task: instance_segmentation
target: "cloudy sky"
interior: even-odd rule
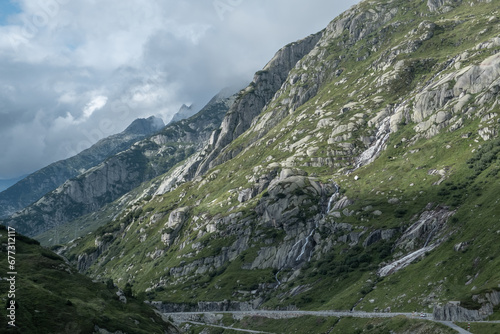
[[[101,0],[0,0],[0,179],[12,178],[35,171],[55,161],[69,157],[88,147],[99,139],[121,131],[136,118],[155,115],[167,122],[182,104],[193,104],[199,108],[224,87],[246,84],[251,81],[254,72],[262,68],[282,46],[322,29],[336,16],[357,2],[353,0]]]

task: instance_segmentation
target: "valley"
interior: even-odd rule
[[[264,333],[289,324],[298,332],[334,333],[455,333],[472,321],[474,332],[494,333],[500,329],[500,195],[500,14],[496,0],[362,1],[333,20],[324,30],[282,47],[245,88],[231,97],[215,98],[196,115],[171,124],[114,155],[41,197],[38,201],[1,222],[40,241],[53,260],[66,259],[72,275],[82,274],[154,307],[167,319],[189,333],[232,333],[231,327]],[[220,326],[212,330],[201,323]],[[425,321],[413,314],[427,314]],[[289,323],[281,318],[293,314]],[[269,319],[271,314],[280,315],[280,319]]]

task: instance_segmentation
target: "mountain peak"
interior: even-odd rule
[[[151,116],[147,118],[140,118],[135,120],[125,129],[124,133],[137,134],[149,134],[161,130],[165,125],[162,119],[154,116]]]
[[[180,108],[178,112],[173,116],[169,123],[172,123],[177,122],[181,120],[186,119],[194,115],[197,111],[198,110],[194,109],[193,104],[189,105],[183,104]]]

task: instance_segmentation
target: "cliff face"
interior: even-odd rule
[[[121,133],[101,140],[90,148],[83,151],[75,156],[52,164],[24,178],[8,189],[0,193],[0,218],[8,216],[36,201],[49,192],[55,189],[66,181],[97,165],[102,162],[107,158],[116,154],[128,148],[137,141],[162,129],[164,125],[162,120],[154,117],[146,119],[140,119],[136,120],[125,130]]]
[[[396,1],[362,2],[331,22],[324,31],[283,48],[245,90],[239,93],[220,126],[207,132],[199,150],[174,168],[120,200],[124,208],[107,214],[107,224],[97,231],[66,246],[60,251],[94,277],[111,277],[134,285],[133,289],[153,301],[190,304],[236,300],[256,307],[353,309],[369,311],[390,309],[403,311],[430,310],[450,300],[469,300],[478,309],[497,311],[483,291],[497,291],[500,283],[495,269],[500,263],[498,212],[500,142],[498,138],[500,75],[498,27],[500,22],[495,4],[490,1]],[[437,314],[468,314],[465,310],[436,309]],[[157,136],[157,142],[168,142]]]
[[[260,71],[256,73],[253,80],[248,87],[240,91],[234,98],[234,103],[223,119],[221,126],[211,133],[210,139],[206,142],[204,148],[196,153],[175,169],[166,174],[160,184],[152,187],[156,194],[162,194],[171,190],[183,183],[206,173],[209,168],[222,163],[237,155],[242,148],[235,149],[227,147],[230,143],[247,130],[266,105],[280,89],[287,78],[288,74],[306,54],[312,50],[320,38],[322,34],[317,33],[299,41],[288,45],[279,50],[268,64]]]
[[[494,308],[500,305],[500,291],[492,291],[481,295],[473,295],[472,300],[476,305],[476,309],[468,309],[466,305],[462,307],[460,302],[451,302],[444,305],[439,305],[434,308],[433,313],[433,319],[445,321],[481,321],[494,313]]]
[[[186,120],[171,124],[158,133],[147,138],[136,142],[129,148],[114,155],[76,177],[70,179],[31,205],[8,218],[4,222],[16,227],[20,232],[30,236],[34,236],[96,210],[113,201],[144,182],[164,173],[177,163],[185,159],[199,149],[206,140],[214,128],[218,127],[232,100],[232,99],[213,99],[198,115]],[[142,122],[135,122],[125,132],[130,133],[138,133],[156,128]]]
[[[212,139],[213,143],[207,156],[201,163],[196,172],[197,175],[203,174],[210,168],[216,165],[220,164],[237,155],[240,152],[226,152],[221,155],[221,151],[230,143],[247,130],[256,116],[260,114],[262,110],[280,88],[288,76],[289,72],[297,63],[301,59],[312,50],[320,38],[322,33],[317,33],[295,43],[290,44],[278,51],[272,60],[265,66],[263,70],[256,73],[252,82],[245,90],[241,91],[235,103],[224,118],[221,127],[214,135]]]

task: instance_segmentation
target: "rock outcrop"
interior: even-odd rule
[[[256,73],[252,82],[247,88],[240,92],[238,98],[223,120],[221,127],[214,135],[213,142],[213,147],[210,148],[210,152],[197,169],[196,175],[204,174],[210,168],[236,156],[240,152],[234,151],[222,153],[223,149],[237,137],[245,132],[250,126],[255,117],[259,115],[264,107],[273,97],[287,78],[290,71],[297,63],[301,59],[312,50],[322,35],[323,34],[317,33],[297,42],[289,44],[276,53],[273,59],[260,71]]]
[[[482,296],[478,295],[473,295],[472,300],[481,306],[477,309],[473,309],[473,310],[462,307],[460,302],[450,302],[442,306],[435,306],[433,312],[433,316],[435,320],[460,322],[473,321],[480,321],[484,320],[494,312],[494,308],[500,304],[500,291],[492,291],[487,293]]]
[[[239,311],[250,311],[255,309],[254,305],[253,303],[224,300],[219,302],[198,302],[195,304],[186,304],[166,303],[154,301],[150,302],[150,304],[157,308],[160,312],[165,313],[190,312],[216,312]]]

